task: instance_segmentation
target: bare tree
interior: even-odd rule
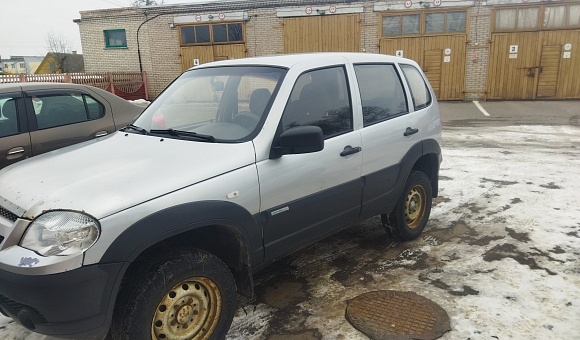
[[[46,37],[47,49],[54,59],[54,65],[50,64],[50,71],[53,73],[65,73],[70,72],[70,63],[67,62],[71,48],[71,44],[69,39],[62,34],[58,35],[52,32],[48,32]]]
[[[153,0],[131,0],[131,5],[134,6],[138,7],[142,6],[146,6],[159,5],[163,4],[165,0],[159,0],[161,1]]]

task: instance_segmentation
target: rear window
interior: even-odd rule
[[[431,95],[427,85],[419,70],[413,66],[400,64],[401,68],[409,85],[415,109],[415,110],[419,110],[424,108],[430,105],[432,101]]]

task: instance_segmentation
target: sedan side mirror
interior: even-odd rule
[[[324,146],[324,137],[322,129],[317,126],[299,126],[288,129],[280,135],[280,145],[272,148],[272,155],[276,158],[286,154],[296,154],[311,153],[323,150]]]

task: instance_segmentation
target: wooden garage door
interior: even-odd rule
[[[434,88],[433,83],[437,84],[440,89],[439,94],[436,93],[438,99],[443,100],[459,100],[463,99],[465,87],[466,59],[467,59],[466,48],[466,36],[462,35],[453,35],[451,36],[442,36],[424,37],[424,50],[426,55],[422,65],[429,80]],[[431,60],[427,61],[427,52],[431,56]],[[435,54],[439,56],[438,60],[433,59]],[[428,61],[431,65],[426,65]],[[436,67],[437,60],[439,65]]]
[[[347,14],[343,15],[333,15],[309,17],[285,18],[283,23],[284,25],[283,35],[284,39],[284,53],[321,52],[356,52],[360,51],[360,16],[357,14]]]
[[[219,60],[242,58],[246,57],[246,51],[245,44],[225,44],[223,45],[216,45],[210,46],[206,45],[202,46],[194,46],[182,47],[180,48],[181,54],[181,66],[182,72],[194,66],[194,60],[198,59],[200,64],[206,63]]]
[[[536,75],[539,67],[537,61],[539,32],[522,32],[518,33],[497,33],[492,35],[492,40],[490,51],[487,80],[488,86],[488,99],[533,99],[535,86]],[[509,49],[514,46],[517,46],[517,53]]]
[[[580,98],[580,30],[562,30],[558,31],[547,31],[541,32],[541,51],[540,60],[538,65],[541,67],[538,82],[538,88],[537,97],[560,99],[565,99]],[[570,44],[571,48],[567,51],[565,49],[566,44]],[[565,51],[569,53],[569,58],[564,58]]]
[[[578,79],[580,72],[580,53],[577,52],[580,46],[580,30],[563,30],[559,31],[528,32],[514,33],[499,33],[493,34],[490,52],[487,81],[488,99],[529,99],[544,98],[557,99],[580,98],[580,83]],[[565,45],[569,43],[572,47],[568,58],[564,58]],[[510,46],[517,46],[517,53],[510,53]]]
[[[424,41],[422,37],[418,37],[414,38],[395,38],[397,39],[384,38],[380,40],[380,54],[396,55],[396,51],[403,51],[403,57],[414,60],[421,66],[423,62],[424,52],[423,45],[424,47]]]
[[[403,57],[414,60],[421,66],[431,85],[438,99],[443,100],[459,100],[463,99],[463,93],[465,89],[466,55],[466,35],[450,35],[448,36],[436,36],[405,38],[384,38],[380,40],[380,53],[392,55],[396,55],[396,51],[403,51]],[[449,54],[444,53],[447,49]]]

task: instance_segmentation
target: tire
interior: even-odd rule
[[[430,214],[432,202],[432,190],[431,183],[426,174],[420,171],[412,171],[409,176],[399,199],[392,212],[388,215],[384,214],[381,217],[383,226],[388,233],[395,238],[404,241],[412,240],[418,237],[424,229],[428,220]]]
[[[200,250],[176,250],[165,256],[126,282],[131,285],[122,290],[124,296],[119,296],[111,329],[112,339],[192,339],[196,340],[217,339],[224,339],[232,321],[236,308],[236,287],[234,279],[228,267],[214,255]]]

